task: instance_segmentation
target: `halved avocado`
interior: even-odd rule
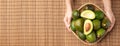
[[[87,35],[91,33],[93,29],[93,24],[91,20],[85,20],[84,25],[84,34]]]
[[[89,19],[94,19],[95,17],[95,13],[91,10],[83,10],[85,11],[81,12],[81,17]]]

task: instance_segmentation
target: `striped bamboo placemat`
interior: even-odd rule
[[[65,0],[0,0],[0,46],[89,46],[84,44],[80,41],[71,33],[67,31],[66,32],[65,26],[63,20],[65,12]],[[114,28],[113,28],[112,32],[111,32],[99,43],[93,46],[120,46],[120,37],[119,37],[120,35],[119,31],[120,27],[120,0],[112,0],[112,5],[113,11],[115,15],[116,19],[116,23]],[[96,4],[103,8],[103,6],[102,1],[98,0],[75,0],[74,3],[74,9],[76,9],[80,7],[83,4],[87,2],[91,2]]]

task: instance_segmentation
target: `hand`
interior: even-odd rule
[[[106,16],[110,19],[111,25],[112,23],[110,30],[112,29],[115,23],[115,19],[114,15],[112,11],[111,4],[111,0],[103,0],[104,8],[104,12],[105,10]]]
[[[67,10],[65,14],[64,21],[66,28],[70,31],[71,31],[69,27],[70,27],[70,25],[72,14],[72,9],[68,9],[70,10]]]
[[[111,0],[103,0],[104,8],[104,10],[108,18],[110,18],[110,22],[111,20],[112,24],[115,20],[114,14],[113,14],[111,6]]]
[[[66,0],[66,11],[65,15],[64,20],[65,25],[68,30],[71,31],[70,27],[69,29],[71,20],[72,14],[72,10],[71,3],[74,1],[70,0]]]

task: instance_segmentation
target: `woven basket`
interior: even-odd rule
[[[112,29],[115,23],[115,18],[114,16],[106,15],[106,12],[103,10],[98,6],[92,3],[87,3],[83,5],[79,8],[77,10],[81,11],[81,9],[85,7],[87,5],[92,5],[96,8],[94,9],[98,9],[102,11],[103,13],[104,11],[105,16],[109,19],[111,24],[110,25],[110,26],[106,31],[104,35],[98,39],[97,40],[96,42],[91,43],[81,40],[77,35],[77,34],[72,31],[72,32],[79,40],[85,44],[89,45],[93,45],[96,44],[102,40]],[[110,19],[114,19],[114,20],[110,20]],[[71,29],[70,28],[70,30],[71,30]]]

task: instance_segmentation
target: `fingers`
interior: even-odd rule
[[[67,22],[67,18],[64,18],[64,22],[67,30],[71,32],[70,27],[69,29],[70,26]]]
[[[64,18],[64,21],[66,27],[67,25],[66,18]]]
[[[64,22],[67,29],[67,30],[71,32],[70,27],[69,29],[70,25],[71,18],[67,16],[67,13],[64,18]]]
[[[66,10],[66,13],[64,18],[64,22],[67,29],[67,30],[72,31],[69,29],[70,25],[72,13],[72,10]]]
[[[104,8],[104,9],[106,13],[108,18],[110,18],[110,20],[112,23],[115,19],[114,20],[114,15],[111,8],[111,1],[109,0],[103,0]]]
[[[71,18],[72,17],[68,18],[68,26],[70,27]]]
[[[68,25],[68,19],[66,18],[69,18],[65,16],[64,18],[64,22],[66,27],[70,27]]]
[[[110,19],[111,25],[110,29],[107,31],[110,32],[113,27],[115,23],[115,18],[113,13],[112,10],[107,10],[105,9],[106,16]]]
[[[69,28],[70,26],[70,24],[72,15],[72,11],[70,11],[72,10],[68,11],[66,15],[68,15],[67,17],[67,21]]]
[[[112,23],[115,21],[115,18],[113,13],[112,10],[105,10],[106,13],[108,18],[109,18]]]
[[[73,31],[68,27],[65,28],[70,32]]]

